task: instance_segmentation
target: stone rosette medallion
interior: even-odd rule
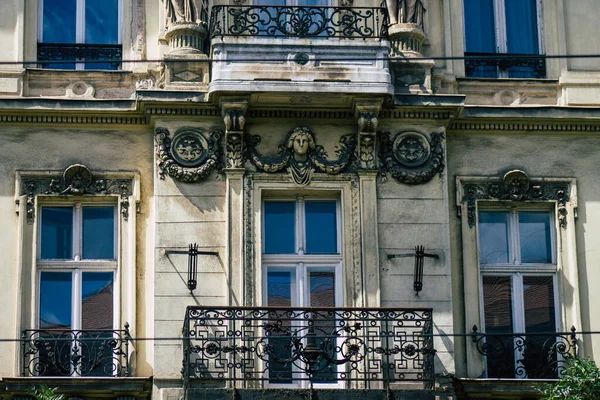
[[[167,174],[174,179],[183,182],[190,183],[199,181],[205,178],[220,165],[220,143],[223,135],[222,131],[215,129],[208,131],[195,128],[184,128],[177,131],[172,138],[169,131],[164,128],[157,128],[155,134],[157,149],[157,166],[160,179],[165,179]]]
[[[443,146],[444,134],[440,132],[433,132],[428,136],[418,131],[404,131],[392,136],[389,132],[379,132],[380,140],[380,149],[379,153],[382,179],[386,181],[388,173],[399,181],[406,184],[420,184],[428,182],[437,174],[442,174],[444,167],[444,150]]]

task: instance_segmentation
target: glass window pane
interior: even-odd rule
[[[85,5],[85,43],[92,44],[118,44],[118,0],[86,0]]]
[[[44,0],[43,13],[43,43],[76,43],[76,0]]]
[[[523,287],[525,322],[525,332],[530,333],[547,333],[556,331],[554,287],[552,276],[523,276]],[[551,334],[538,336],[527,336],[525,343],[526,348],[521,362],[529,379],[557,379],[556,363],[557,359],[556,348],[556,337]]]
[[[521,256],[521,263],[552,263],[552,254],[550,217],[550,213],[546,212],[519,212],[519,229]]]
[[[40,257],[43,259],[72,259],[73,233],[73,207],[42,207],[41,238],[41,250]]]
[[[113,272],[82,272],[82,318],[81,316],[82,329],[113,329]]]
[[[109,207],[82,207],[83,220],[82,259],[115,259],[114,239],[115,231],[115,208],[111,206]]]
[[[270,365],[268,371],[270,383],[292,383],[292,363],[286,361],[292,359],[291,322],[284,309],[271,314],[275,317],[271,325],[274,327],[266,334],[268,337],[268,343],[272,350],[268,357]],[[295,291],[294,282],[294,275],[295,271],[268,271],[267,276],[267,305],[278,307],[290,307],[292,303],[291,295]]]
[[[537,15],[537,8],[536,6],[537,0],[505,0],[506,26],[508,53],[525,54],[539,54],[538,38]]]
[[[496,264],[509,262],[508,233],[509,212],[479,212],[479,240],[480,264]]]
[[[41,272],[40,293],[40,308],[39,327],[42,329],[71,329],[72,315],[72,272]]]
[[[494,15],[493,0],[464,0],[466,48],[466,52],[473,52],[496,53],[496,48],[495,30]]]
[[[513,336],[494,336],[494,334],[509,333],[513,333],[512,308],[512,292],[511,277],[497,276],[483,276],[484,318],[486,336],[485,340],[488,347],[487,356],[487,374],[489,378],[514,378],[515,374],[515,356],[513,340]]]
[[[312,316],[314,322],[313,327],[314,336],[307,337],[307,345],[313,345],[320,349],[327,350],[332,359],[336,359],[336,354],[335,350],[338,345],[338,333],[336,330],[336,321],[327,311],[323,312],[315,311]],[[310,307],[335,307],[335,275],[334,271],[308,271]],[[313,381],[322,383],[329,382],[336,382],[337,366],[327,364],[323,359],[316,368],[319,372],[314,376]]]
[[[270,254],[291,254],[295,253],[295,227],[296,203],[292,202],[265,202],[264,208],[265,210],[264,226],[265,238],[265,253]]]
[[[326,202],[322,201],[307,201],[305,204],[306,226],[306,252],[312,254],[334,254],[338,252],[337,247],[337,232],[336,201],[330,201]]]

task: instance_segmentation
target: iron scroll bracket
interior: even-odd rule
[[[197,280],[198,266],[197,259],[199,255],[219,256],[219,253],[216,251],[212,251],[198,250],[198,244],[194,243],[188,245],[188,250],[165,250],[164,254],[167,256],[171,254],[188,254],[188,275],[187,286],[191,293],[197,286]]]
[[[413,287],[416,295],[418,296],[423,287],[423,273],[424,259],[425,257],[434,259],[439,260],[440,257],[437,254],[425,253],[424,246],[415,246],[415,253],[399,254],[388,254],[388,260],[391,260],[395,258],[406,258],[413,257],[415,258],[414,277],[414,282]]]

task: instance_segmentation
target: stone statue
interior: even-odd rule
[[[202,17],[201,13],[203,7],[202,0],[163,0],[165,7],[165,15],[166,27],[175,24],[198,23],[202,22]]]
[[[421,0],[386,0],[386,4],[390,18],[390,25],[401,23],[410,23],[415,24],[422,30],[424,30],[423,24],[425,9]]]

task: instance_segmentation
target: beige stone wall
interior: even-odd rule
[[[80,163],[86,165],[94,173],[113,171],[136,173],[141,176],[140,213],[135,216],[137,220],[136,237],[136,264],[134,274],[136,278],[137,304],[127,305],[137,309],[137,321],[129,321],[134,336],[146,337],[152,334],[147,319],[147,313],[152,313],[143,305],[152,303],[152,292],[148,290],[148,280],[151,275],[152,258],[148,256],[150,247],[153,215],[152,198],[153,189],[152,172],[152,137],[145,126],[107,126],[101,127],[90,125],[69,126],[45,125],[18,126],[5,124],[0,130],[0,137],[2,141],[3,160],[0,164],[0,213],[3,223],[3,228],[0,234],[2,244],[0,254],[0,275],[4,284],[0,296],[0,301],[3,305],[3,323],[0,327],[0,338],[19,338],[21,329],[30,328],[29,322],[33,305],[26,280],[32,271],[24,271],[19,275],[20,258],[33,257],[26,251],[20,254],[21,249],[31,248],[31,243],[19,243],[18,227],[20,218],[24,220],[24,216],[18,216],[15,212],[15,182],[17,170],[62,171],[71,164]],[[18,343],[2,342],[0,346],[0,376],[18,376],[17,363],[21,353]],[[137,342],[135,346],[137,371],[138,375],[150,375],[152,371],[147,342]],[[122,293],[122,304],[127,304],[127,293]],[[136,213],[134,203],[129,213]],[[121,310],[122,319],[128,310]],[[121,327],[127,321],[121,320]]]
[[[564,256],[570,257],[569,252],[576,246],[576,269],[565,265],[563,270],[559,271],[559,301],[561,305],[561,325],[564,330],[570,329],[571,323],[575,324],[578,331],[598,331],[600,324],[593,307],[600,299],[595,283],[600,279],[597,269],[593,267],[598,263],[595,247],[600,219],[597,205],[600,198],[600,183],[597,171],[597,160],[599,156],[598,140],[596,136],[563,132],[559,134],[541,131],[535,133],[517,132],[487,131],[450,132],[448,139],[448,172],[451,180],[449,185],[450,199],[454,199],[456,187],[453,180],[457,176],[501,176],[510,169],[520,169],[534,177],[575,178],[578,194],[578,217],[575,221],[574,234],[575,240],[567,238],[570,242],[563,246]],[[479,298],[465,298],[463,293],[472,291],[463,284],[469,271],[463,271],[464,259],[460,220],[456,215],[455,204],[450,201],[449,213],[453,284],[455,324],[457,332],[468,331],[478,316],[465,315],[465,304],[479,301]],[[600,337],[583,337],[583,355],[597,357],[600,347]],[[459,355],[473,345],[470,340],[457,340],[457,372],[464,375],[465,362]],[[571,279],[578,274],[578,280]]]

